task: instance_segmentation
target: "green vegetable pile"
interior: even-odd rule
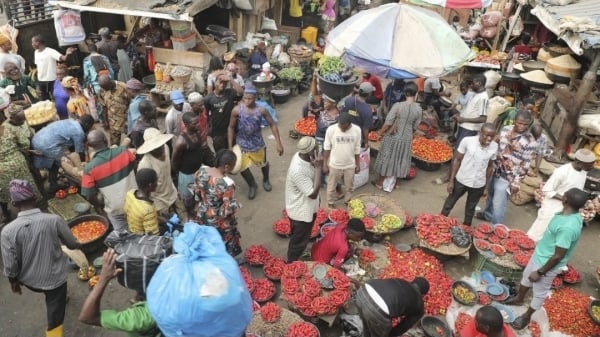
[[[365,206],[363,202],[359,199],[352,199],[348,204],[349,210],[349,214],[350,218],[354,218],[363,219],[365,216]]]
[[[330,74],[336,74],[340,75],[346,67],[345,63],[339,57],[329,56],[324,56],[319,62],[319,75],[324,76]]]
[[[302,79],[304,75],[300,67],[288,67],[281,70],[276,74],[283,80],[287,80],[298,81],[302,80]]]

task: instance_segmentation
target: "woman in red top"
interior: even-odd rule
[[[314,244],[312,248],[311,254],[313,261],[330,264],[338,269],[342,265],[351,252],[348,240],[356,241],[360,241],[365,233],[364,223],[359,219],[351,219],[347,225],[340,224],[323,238]]]
[[[477,312],[474,319],[467,323],[457,336],[464,337],[516,337],[516,335],[508,325],[504,324],[502,315],[498,309],[492,306],[488,305],[480,308]]]

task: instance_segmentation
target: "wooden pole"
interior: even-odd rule
[[[566,108],[567,116],[560,132],[553,156],[559,161],[563,161],[566,149],[570,142],[577,128],[577,123],[584,106],[592,90],[596,80],[596,74],[600,66],[600,51],[594,49],[591,55],[592,62],[588,70],[585,74],[582,80],[581,85],[578,89],[571,104]]]
[[[514,22],[510,22],[510,16],[509,19],[509,25],[508,29],[505,34],[501,47],[500,51],[504,52],[505,51],[510,38],[512,32],[518,21],[520,17],[520,13],[522,9],[523,6],[520,2],[515,12],[514,16],[515,20],[512,21]]]

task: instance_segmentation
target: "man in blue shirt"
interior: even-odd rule
[[[506,304],[521,305],[528,291],[533,288],[533,298],[526,312],[517,318],[512,324],[514,328],[520,330],[528,325],[534,312],[541,308],[551,288],[553,279],[559,274],[561,268],[566,265],[577,245],[580,238],[583,221],[579,209],[583,207],[588,198],[588,194],[580,189],[571,187],[564,195],[562,200],[563,206],[563,211],[555,215],[550,222],[542,238],[537,244],[533,255],[525,268],[517,296],[508,300]]]
[[[79,153],[83,161],[85,150],[84,142],[86,135],[92,128],[94,124],[93,116],[85,114],[79,120],[67,119],[53,122],[44,127],[34,135],[32,142],[32,146],[35,155],[33,158],[34,167],[38,169],[49,169],[49,194],[52,194],[57,187],[57,177],[61,159],[66,149],[74,148],[74,152]]]

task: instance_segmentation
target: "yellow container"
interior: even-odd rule
[[[316,45],[317,42],[318,28],[310,26],[306,27],[307,28],[302,29],[301,36],[303,38],[307,41],[308,44]]]
[[[154,74],[156,82],[164,81],[163,80],[163,71],[161,70],[156,70],[156,68]]]

